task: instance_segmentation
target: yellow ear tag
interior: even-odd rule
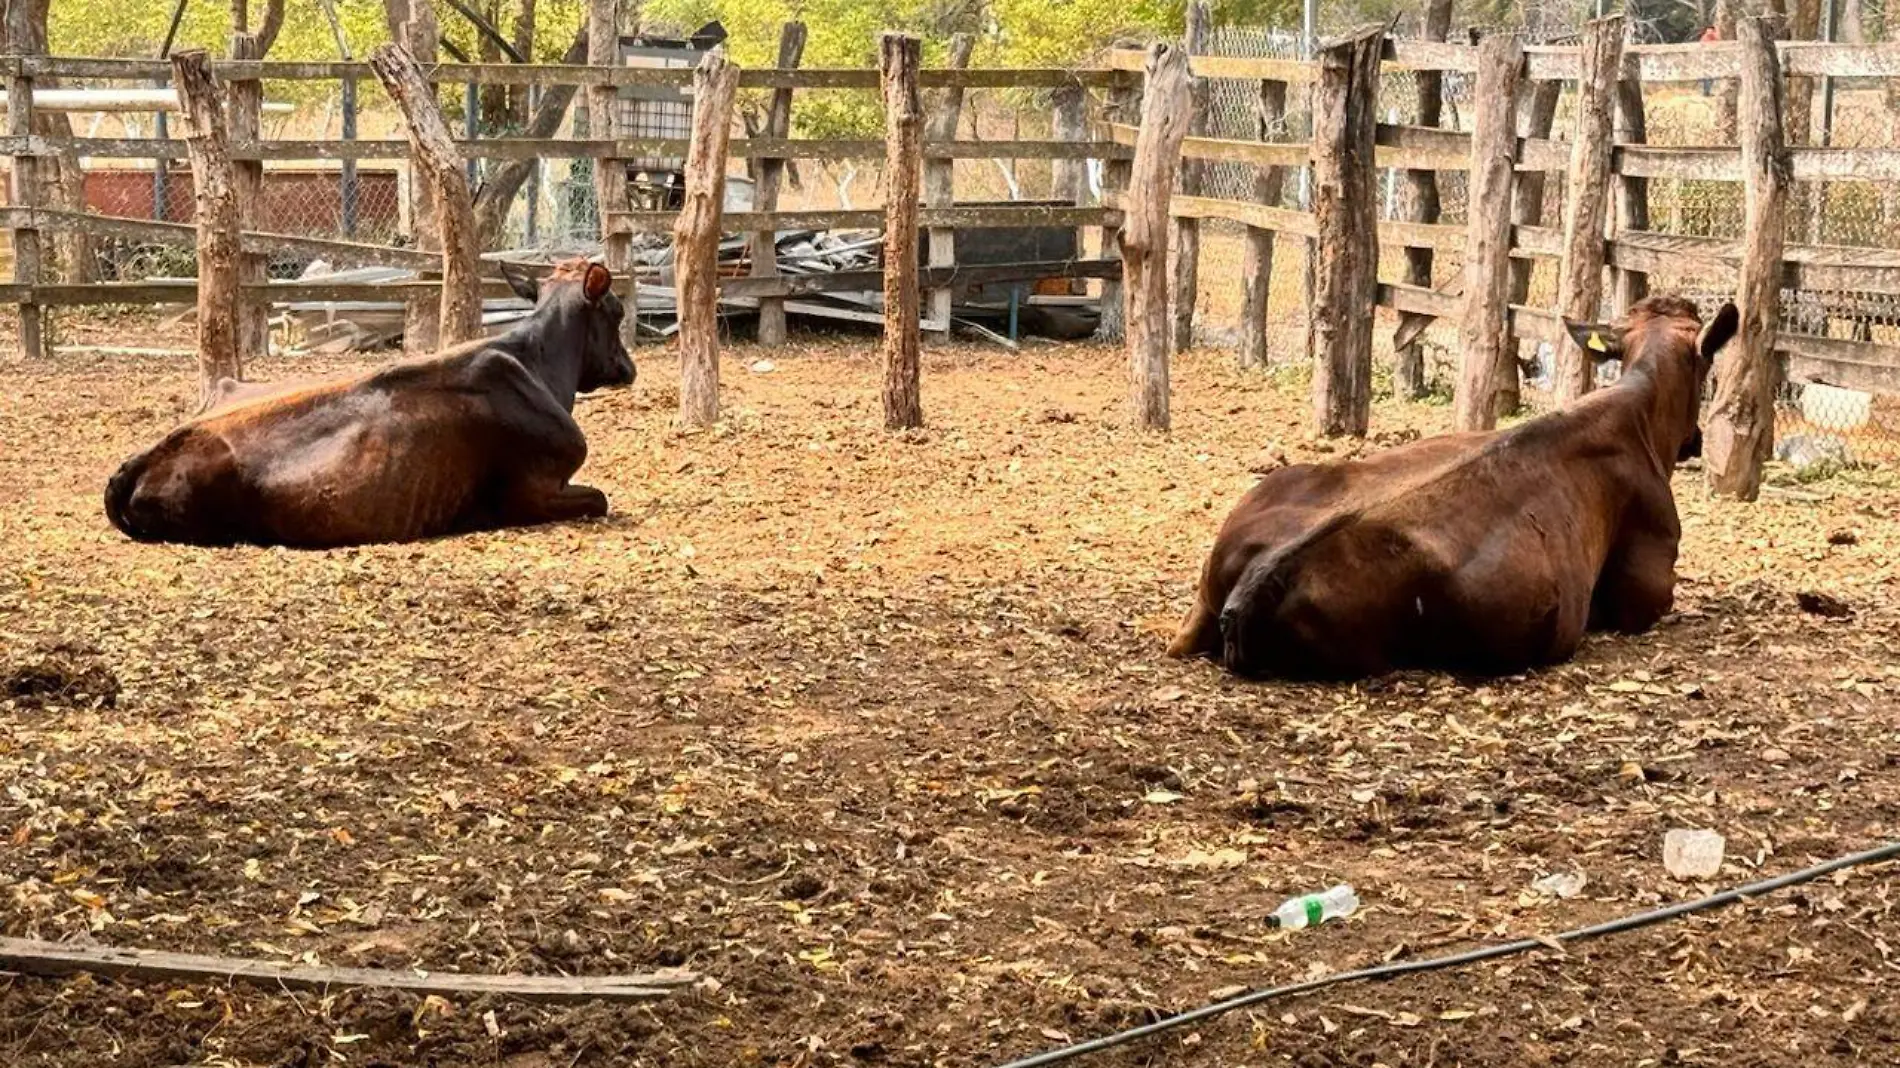
[[[1587,347],[1598,352],[1607,352],[1607,347],[1598,332],[1594,331],[1589,336]]]

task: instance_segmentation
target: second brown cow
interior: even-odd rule
[[[1168,652],[1177,657],[1205,656],[1242,675],[1303,678],[1357,678],[1410,667],[1502,675],[1568,659],[1591,628],[1640,633],[1671,608],[1680,528],[1670,481],[1676,462],[1699,449],[1698,415],[1702,389],[1715,354],[1736,332],[1735,306],[1724,305],[1705,330],[1691,302],[1660,296],[1639,303],[1616,326],[1570,324],[1571,337],[1599,358],[1624,361],[1618,382],[1558,411],[1506,430],[1437,436],[1354,462],[1288,466],[1263,477],[1227,519],[1205,568],[1196,601]]]

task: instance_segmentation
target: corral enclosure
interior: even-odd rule
[[[924,429],[880,431],[875,346],[849,331],[724,348],[717,425],[679,429],[673,349],[638,345],[639,385],[582,401],[589,480],[614,502],[606,521],[321,554],[135,545],[105,524],[98,491],[115,464],[190,414],[196,390],[183,360],[99,352],[99,346],[188,346],[192,331],[141,312],[59,312],[61,349],[5,355],[0,434],[0,666],[0,935],[438,973],[611,974],[685,965],[704,980],[669,999],[638,1007],[0,974],[0,1060],[10,1064],[991,1064],[1258,986],[1599,921],[1701,892],[1664,874],[1659,842],[1672,827],[1713,827],[1729,839],[1723,886],[1888,839],[1900,804],[1894,472],[1874,465],[1771,465],[1760,502],[1710,501],[1693,467],[1675,479],[1685,525],[1677,610],[1649,635],[1592,638],[1572,665],[1488,682],[1410,673],[1355,686],[1256,684],[1160,657],[1216,526],[1258,474],[1289,462],[1342,459],[1449,427],[1445,396],[1402,402],[1381,379],[1367,440],[1315,437],[1298,329],[1270,333],[1274,366],[1242,370],[1216,345],[1175,352],[1170,435],[1127,426],[1127,353],[1108,345],[932,345],[923,358]],[[1290,1001],[1187,1029],[1102,1064],[1869,1064],[1895,1059],[1892,870],[1883,866],[1674,926],[1480,968]],[[1368,906],[1348,923],[1278,935],[1261,918],[1285,897],[1345,880]],[[1199,338],[1221,341],[1217,309],[1238,270],[1209,221]],[[385,356],[273,355],[252,365],[283,376],[368,367]],[[1301,241],[1286,237],[1268,307],[1297,324]],[[1566,873],[1585,877],[1575,897],[1537,888]],[[1516,302],[1534,327],[1546,296]],[[1446,243],[1444,229],[1389,230]]]

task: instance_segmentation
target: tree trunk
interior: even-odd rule
[[[1146,60],[1144,98],[1127,192],[1121,199],[1124,216],[1121,250],[1124,266],[1124,325],[1131,369],[1131,399],[1136,426],[1165,432],[1170,426],[1168,279],[1169,206],[1173,180],[1192,114],[1191,79],[1187,54],[1175,46],[1163,43],[1151,46]]]
[[[474,206],[483,247],[498,245],[505,227],[508,214],[517,195],[540,161],[534,159],[508,160],[489,174],[475,197]],[[576,85],[547,86],[522,136],[534,139],[555,138],[576,94]],[[583,24],[560,62],[570,65],[581,64],[587,55],[588,27]]]
[[[392,41],[402,44],[418,64],[435,64],[441,36],[432,4],[426,0],[385,0],[385,10]],[[423,251],[439,251],[441,247],[430,183],[423,178],[423,162],[412,153],[410,159],[409,203],[412,235],[416,249]],[[406,353],[419,354],[436,351],[441,345],[439,303],[417,294],[407,302],[403,345]]]
[[[1601,318],[1602,280],[1605,250],[1604,225],[1608,207],[1616,87],[1621,69],[1624,21],[1620,15],[1587,23],[1580,49],[1580,72],[1568,174],[1557,304],[1559,313],[1575,321],[1595,322]],[[1587,393],[1594,385],[1594,364],[1577,345],[1558,344],[1553,385],[1558,402],[1565,405]]]
[[[1738,108],[1744,188],[1744,220],[1738,301],[1741,319],[1738,336],[1722,353],[1714,371],[1715,389],[1704,439],[1705,468],[1712,492],[1750,501],[1758,496],[1763,465],[1772,453],[1776,394],[1781,371],[1774,351],[1778,330],[1786,194],[1790,181],[1790,161],[1781,129],[1783,82],[1771,30],[1758,18],[1747,18],[1737,26],[1741,48]]]
[[[1318,77],[1313,96],[1313,179],[1316,246],[1313,330],[1314,348],[1313,406],[1317,428],[1321,434],[1364,436],[1368,429],[1371,397],[1371,347],[1378,260],[1378,188],[1375,155],[1378,77],[1384,26],[1378,26],[1327,45],[1318,57]]]
[[[1730,78],[1721,78],[1716,80],[1715,130],[1724,133],[1734,130],[1736,119],[1737,81]],[[1724,41],[1736,40],[1737,7],[1742,0],[1715,0],[1715,13],[1714,26],[1720,39]]]
[[[228,81],[225,118],[230,141],[242,144],[260,140],[263,93],[262,81],[247,79]],[[242,360],[249,362],[268,356],[269,306],[244,288],[239,291],[238,342]],[[258,230],[263,196],[263,161],[243,160],[233,162],[240,229]],[[243,288],[268,282],[267,255],[247,251],[240,254],[240,283]],[[234,60],[258,60],[263,58],[260,40],[251,33],[235,32],[230,39],[230,57]],[[281,0],[278,0],[277,21],[282,24]]]
[[[755,186],[755,209],[766,214],[777,210],[787,163],[781,159],[760,159],[756,161]],[[769,297],[760,299],[756,341],[765,346],[777,346],[786,343],[788,330],[783,299]],[[774,277],[779,273],[776,255],[777,230],[754,232],[750,237],[751,274],[755,277]],[[789,137],[793,90],[788,87],[774,90],[765,119],[762,136],[777,139]],[[776,67],[783,70],[795,69],[800,65],[807,38],[807,27],[803,22],[793,21],[782,26]]]
[[[419,178],[428,183],[439,216],[435,221],[443,257],[438,326],[439,343],[444,346],[481,337],[480,247],[468,185],[465,164],[452,139],[435,97],[414,57],[397,44],[386,44],[373,51],[368,64],[403,115],[412,156],[419,166]]]
[[[1238,363],[1242,368],[1263,368],[1269,361],[1268,331],[1269,307],[1276,238],[1276,231],[1249,226],[1244,235]],[[1285,111],[1287,86],[1284,81],[1262,80],[1257,100],[1257,138],[1264,142],[1280,133]],[[1278,166],[1257,168],[1253,188],[1255,202],[1277,207],[1282,197],[1286,168]]]
[[[705,54],[694,73],[692,123],[686,163],[684,202],[674,228],[681,373],[679,420],[683,426],[707,426],[718,419],[719,347],[717,307],[718,263],[731,116],[740,70],[719,47]]]
[[[1516,105],[1524,73],[1523,43],[1513,34],[1502,34],[1482,39],[1478,51],[1468,202],[1464,306],[1460,324],[1461,364],[1454,400],[1454,425],[1460,431],[1491,429],[1497,422],[1498,369],[1507,354],[1514,355],[1509,344],[1509,260],[1514,177]]]
[[[928,159],[923,161],[923,203],[930,207],[951,207],[954,202],[954,159]],[[925,123],[924,137],[928,140],[951,140],[955,138],[964,95],[962,88],[945,88]],[[955,229],[939,226],[928,231],[927,259],[930,267],[949,267],[955,264]],[[953,291],[946,286],[933,289],[928,296],[928,318],[940,327],[945,338],[949,335]],[[959,33],[952,38],[948,52],[948,66],[952,69],[967,69],[975,41],[973,34]]]
[[[1415,340],[1395,351],[1394,390],[1401,399],[1417,399],[1424,395],[1427,387],[1422,340]],[[1441,208],[1436,171],[1424,169],[1409,169],[1404,173],[1410,196],[1410,220],[1422,223],[1437,223]],[[1416,72],[1417,125],[1434,129],[1441,122],[1443,99],[1443,72],[1433,70]],[[1433,285],[1434,252],[1431,248],[1407,248],[1405,282],[1426,288]],[[1448,37],[1453,5],[1452,0],[1431,0],[1424,17],[1423,38],[1428,41],[1444,41]],[[1431,317],[1406,314],[1400,316],[1400,329],[1420,329]]]
[[[239,344],[240,254],[239,207],[219,87],[211,76],[205,51],[192,50],[172,56],[173,82],[184,122],[184,136],[193,171],[198,264],[197,319],[201,409],[210,403],[222,379],[242,380],[242,364]]]
[[[1198,302],[1198,267],[1200,256],[1200,223],[1197,218],[1175,219],[1171,341],[1172,351],[1181,352],[1192,348],[1196,306]],[[1189,56],[1206,54],[1211,18],[1207,0],[1194,0],[1188,5],[1185,44]],[[1207,133],[1209,119],[1207,105],[1208,85],[1197,77],[1192,83],[1190,133],[1198,136]],[[1180,163],[1178,181],[1182,195],[1197,196],[1202,195],[1207,167],[1201,161],[1184,158]]]
[[[899,430],[923,425],[920,379],[920,298],[917,266],[923,121],[919,84],[921,39],[906,34],[884,33],[879,39],[881,80],[886,117],[886,150],[885,175],[887,194],[884,245],[884,373],[882,397],[886,428]]]

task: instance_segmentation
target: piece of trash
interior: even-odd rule
[[[1584,873],[1572,871],[1545,875],[1533,881],[1531,888],[1539,893],[1561,899],[1569,899],[1578,896],[1587,884],[1587,877]]]
[[[769,373],[776,370],[776,365],[774,361],[762,358],[753,362],[749,367],[750,371],[757,373]]]
[[[1321,893],[1292,898],[1283,903],[1270,914],[1267,922],[1272,927],[1289,930],[1315,926],[1327,920],[1348,917],[1360,907],[1360,899],[1349,884],[1340,884]]]
[[[1706,830],[1672,829],[1665,834],[1663,853],[1664,866],[1670,875],[1679,879],[1707,878],[1715,876],[1719,871],[1724,858],[1725,838],[1718,833]]]

